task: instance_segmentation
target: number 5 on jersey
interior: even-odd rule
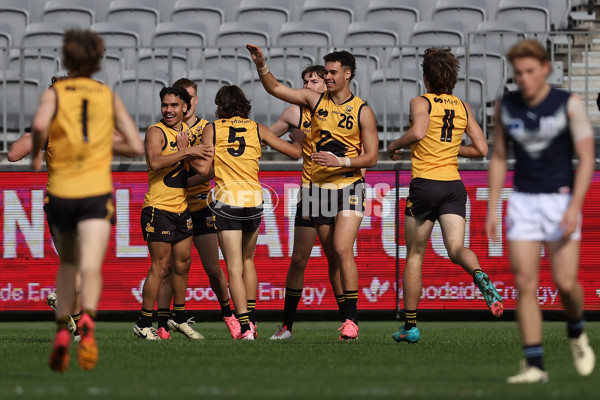
[[[234,157],[238,157],[242,155],[245,151],[246,145],[245,137],[241,136],[237,136],[238,133],[247,132],[246,128],[242,127],[234,128],[236,127],[230,127],[229,130],[228,143],[233,144],[237,142],[238,144],[237,150],[233,147],[228,147],[227,149],[228,153]]]

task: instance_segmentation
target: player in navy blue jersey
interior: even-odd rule
[[[497,207],[499,196],[505,180],[507,145],[512,142],[516,161],[512,194],[507,207],[506,228],[511,263],[519,293],[517,316],[526,362],[518,374],[507,379],[507,383],[532,383],[549,381],[543,364],[542,317],[537,298],[541,247],[545,245],[551,261],[552,273],[567,317],[567,333],[576,370],[583,377],[592,373],[595,363],[595,355],[583,330],[583,291],[577,279],[579,260],[579,243],[581,235],[581,208],[595,168],[593,132],[582,100],[576,95],[551,87],[546,81],[550,68],[549,57],[543,46],[535,40],[524,40],[511,48],[507,55],[513,67],[518,91],[504,95],[496,107],[495,140],[489,168],[490,198],[486,230],[490,238],[496,240],[499,232]],[[571,166],[574,154],[580,159],[576,174]]]

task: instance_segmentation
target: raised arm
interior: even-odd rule
[[[468,120],[466,131],[466,133],[472,141],[472,143],[468,145],[461,145],[459,148],[458,156],[469,158],[485,157],[488,152],[488,146],[481,128],[475,119],[471,107],[466,103],[464,103],[467,112]]]
[[[118,134],[113,134],[113,150],[115,153],[123,155],[127,157],[135,157],[144,153],[144,146],[134,122],[127,111],[126,107],[118,94],[114,93],[114,105],[115,127]]]
[[[292,143],[283,140],[279,137],[267,127],[259,123],[259,132],[262,140],[274,149],[294,159],[299,159],[302,155],[302,141],[296,141]]]
[[[298,127],[301,118],[300,107],[296,105],[290,105],[284,110],[276,122],[272,124],[269,128],[274,134],[280,137],[290,130],[290,129]]]
[[[410,119],[412,122],[412,126],[399,138],[388,145],[388,154],[391,159],[396,160],[400,157],[397,151],[411,146],[425,137],[429,126],[429,102],[421,96],[411,99],[410,106]]]
[[[578,168],[575,174],[573,190],[571,201],[567,210],[561,222],[561,226],[564,230],[563,234],[563,238],[570,236],[576,229],[580,212],[595,169],[595,155],[593,131],[586,109],[580,97],[572,94],[567,103],[567,110],[569,117],[570,130],[572,134],[575,152],[579,160]]]
[[[489,165],[488,174],[489,197],[486,230],[488,237],[492,240],[497,240],[496,232],[498,220],[496,209],[504,183],[507,169],[506,160],[506,135],[500,119],[500,107],[499,102],[495,105],[494,121],[495,119],[494,139],[494,143]]]
[[[15,162],[21,160],[31,152],[33,147],[33,141],[31,133],[24,133],[19,139],[12,144],[8,153],[7,158],[9,162]]]
[[[298,105],[309,108],[313,110],[322,95],[310,89],[293,89],[282,84],[269,72],[268,67],[265,62],[264,56],[261,49],[257,46],[249,44],[246,47],[249,51],[254,62],[257,68],[258,75],[265,90],[274,97],[289,103]]]
[[[56,92],[51,87],[43,92],[32,124],[32,159],[31,164],[34,171],[40,171],[42,167],[42,151],[48,140],[48,132],[49,126],[56,111]]]

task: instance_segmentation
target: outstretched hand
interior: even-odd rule
[[[260,68],[264,66],[265,66],[265,60],[264,55],[262,51],[258,46],[250,44],[247,44],[246,47],[249,51],[251,55],[253,61],[256,65],[256,66]]]

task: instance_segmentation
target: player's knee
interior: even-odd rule
[[[304,271],[308,261],[308,258],[304,257],[303,255],[293,254],[291,259],[290,268],[295,270],[296,271]]]
[[[556,284],[558,289],[561,294],[570,294],[576,291],[578,286],[577,279],[566,278],[564,279],[560,279],[556,281]]]
[[[517,273],[515,276],[515,285],[522,295],[525,294],[531,294],[531,293],[535,294],[537,290],[538,282],[537,278],[535,274]]]

